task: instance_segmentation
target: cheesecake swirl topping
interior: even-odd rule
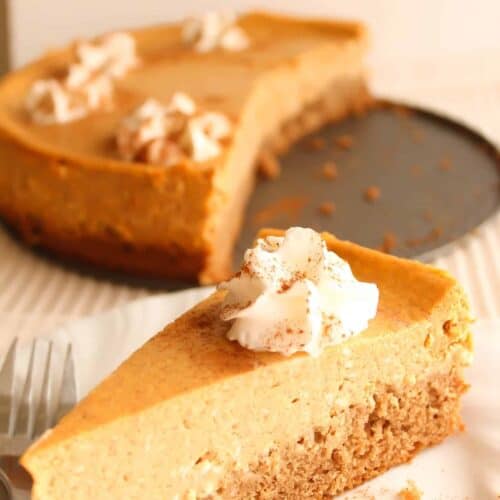
[[[200,110],[192,99],[184,93],[177,92],[172,97],[169,103],[165,105],[154,99],[149,99],[123,120],[118,129],[116,136],[116,141],[119,154],[125,161],[139,161],[152,164],[170,166],[188,160],[196,162],[203,162],[219,155],[222,150],[222,142],[231,136],[232,125],[229,119],[223,114],[217,112]]]
[[[379,294],[376,284],[360,282],[354,277],[348,263],[327,248],[320,235],[311,229],[295,227],[289,229],[283,237],[268,237],[258,240],[255,247],[246,251],[242,270],[232,279],[219,285],[219,289],[227,290],[221,313],[222,319],[234,321],[228,333],[228,339],[237,341],[249,350],[278,352],[288,356],[300,350],[317,357],[326,347],[339,343],[364,330],[376,313]]]
[[[83,118],[93,111],[110,106],[113,98],[115,80],[122,77],[138,63],[136,52],[135,40],[128,33],[114,33],[103,37],[97,43],[82,42],[76,45],[76,62],[69,66],[63,78],[51,78],[36,81],[31,87],[26,99],[26,107],[34,122],[44,125],[64,123]]]
[[[219,12],[208,12],[203,15],[187,19],[183,27],[182,36],[185,43],[192,45],[195,51],[203,53],[212,51],[219,48],[223,50],[236,52],[244,50],[248,48],[250,44],[250,40],[244,30],[236,24],[236,17],[233,13]]]

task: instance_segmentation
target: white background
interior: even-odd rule
[[[422,0],[418,1],[400,0],[275,0],[265,1],[240,0],[231,2],[220,0],[128,0],[7,0],[10,14],[11,60],[14,66],[21,65],[51,48],[65,43],[76,37],[87,37],[110,30],[162,22],[182,18],[191,13],[214,9],[244,10],[254,8],[260,8],[332,17],[342,17],[362,19],[369,25],[373,34],[372,61],[378,64],[403,57],[414,59],[425,58],[433,54],[443,55],[488,52],[500,49],[500,0]],[[495,62],[500,67],[500,59]]]

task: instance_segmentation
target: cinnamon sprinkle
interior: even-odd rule
[[[276,293],[281,294],[285,292],[290,289],[292,285],[301,280],[305,279],[305,273],[297,270],[289,280],[283,280],[279,289]]]
[[[338,170],[336,164],[332,161],[328,161],[323,164],[322,169],[322,176],[326,179],[331,180],[335,180],[338,176]]]
[[[376,201],[380,198],[381,194],[381,190],[378,186],[372,185],[367,188],[364,192],[364,197],[366,201],[372,203]]]
[[[351,150],[354,144],[354,139],[351,135],[347,134],[345,134],[334,138],[334,143],[340,148],[344,150]]]
[[[260,210],[252,217],[252,224],[256,226],[263,226],[267,225],[276,218],[280,216],[286,216],[289,220],[290,225],[297,222],[303,210],[309,201],[308,197],[302,196],[297,196],[295,197],[286,197],[279,199]]]
[[[454,167],[450,158],[446,156],[443,156],[440,160],[438,165],[439,167],[442,171],[448,171],[452,169]]]
[[[429,243],[438,239],[442,236],[443,232],[442,228],[438,227],[434,227],[430,232],[423,236],[419,238],[414,238],[406,240],[406,246],[413,247]]]
[[[408,480],[405,488],[398,492],[398,500],[421,500],[422,496],[422,492],[418,489],[414,481]]]
[[[250,274],[251,272],[251,268],[249,264],[249,263],[244,261],[241,268],[240,272],[240,276],[242,274]]]
[[[393,250],[397,245],[397,238],[395,234],[391,232],[385,232],[382,244],[378,247],[378,250],[381,251],[385,253],[391,254]]]
[[[306,148],[311,151],[319,151],[325,149],[326,145],[326,142],[324,138],[320,137],[311,137],[306,143]]]
[[[319,212],[324,215],[326,216],[330,216],[335,212],[336,208],[335,204],[332,202],[325,201],[327,202],[320,203],[322,204],[319,207]]]

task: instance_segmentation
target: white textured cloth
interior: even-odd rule
[[[470,124],[496,143],[500,144],[500,65],[490,63],[500,60],[500,52],[453,56],[442,60],[396,61],[371,68],[371,76],[375,93],[430,107]],[[119,284],[79,274],[52,261],[38,256],[13,239],[0,226],[0,336],[4,326],[1,317],[2,312],[17,315],[42,315],[54,318],[72,318],[99,312],[150,294],[148,290]],[[450,253],[436,260],[436,265],[449,271],[462,283],[469,295],[474,313],[482,319],[500,317],[500,311],[500,213],[492,219],[455,245]]]

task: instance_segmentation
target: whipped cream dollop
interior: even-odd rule
[[[328,250],[324,241],[319,234],[311,229],[296,227],[288,229],[283,237],[268,237],[258,240],[255,247],[246,251],[242,270],[232,279],[219,285],[219,289],[227,290],[220,317],[233,323],[227,335],[230,340],[236,340],[245,348],[257,351],[271,351],[289,355],[302,350],[316,357],[327,347],[338,343],[366,329],[369,320],[375,317],[379,295],[377,285],[356,280],[348,263],[333,252]]]
[[[83,118],[91,112],[111,105],[114,89],[114,80],[122,77],[138,63],[134,38],[126,33],[114,33],[103,37],[95,43],[83,42],[76,45],[75,51],[77,61],[69,66],[65,77],[60,79],[54,78],[45,79],[36,81],[30,89],[26,99],[26,108],[34,122],[45,125],[63,123]]]
[[[182,32],[183,40],[187,43],[193,45],[194,49],[199,52],[208,52],[220,48],[227,51],[241,51],[246,49],[250,44],[249,38],[243,29],[236,24],[237,19],[234,14],[225,12],[218,12],[212,11],[199,16],[190,18],[185,21]]]
[[[148,163],[169,166],[176,164],[187,158],[195,162],[203,162],[217,156],[221,153],[222,141],[231,135],[232,127],[230,120],[224,115],[216,112],[199,110],[194,100],[185,93],[179,92],[173,94],[171,100],[165,105],[154,99],[149,99],[123,120],[118,129],[116,136],[116,140],[118,151],[121,157],[128,161],[136,160]]]

